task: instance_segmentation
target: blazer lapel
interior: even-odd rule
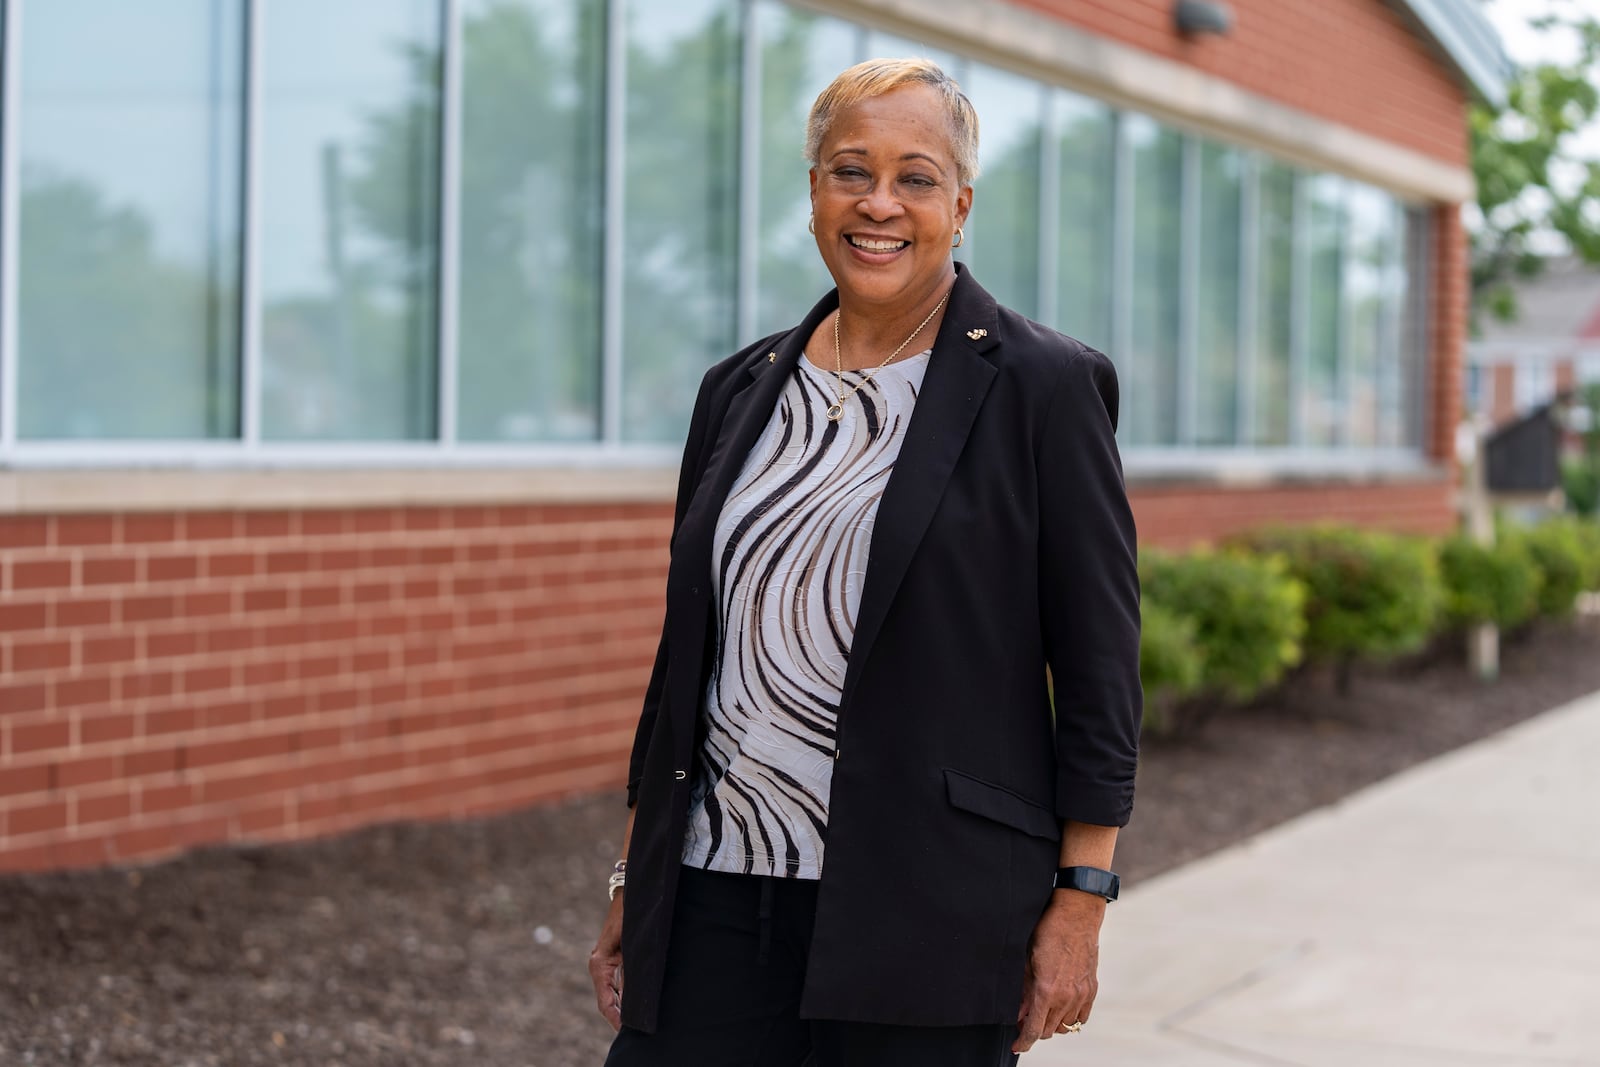
[[[709,582],[713,562],[711,556],[716,523],[731,486],[752,446],[769,421],[784,383],[790,378],[815,327],[838,306],[837,290],[825,295],[798,326],[777,340],[773,346],[753,353],[745,367],[751,381],[733,395],[717,429],[716,439],[687,511],[679,535],[679,549],[676,553]]]
[[[997,370],[985,353],[1000,343],[996,303],[959,263],[958,274],[902,446],[879,504],[872,536],[866,580],[859,609],[843,689],[843,702],[847,702],[914,554],[932,518]]]

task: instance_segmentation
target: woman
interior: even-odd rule
[[[836,287],[795,329],[767,338],[710,369],[701,384],[681,469],[662,641],[644,703],[630,768],[628,842],[591,967],[601,1011],[618,1030],[608,1065],[987,1065],[1012,1062],[1038,1039],[1078,1030],[1094,1004],[1099,923],[1116,886],[1109,869],[1117,831],[1130,813],[1140,711],[1135,535],[1114,438],[1118,387],[1105,356],[998,305],[952,257],[973,200],[978,120],[957,85],[927,60],[873,60],[845,71],[815,102],[808,127],[813,233]]]

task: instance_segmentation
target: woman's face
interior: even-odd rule
[[[953,232],[964,223],[971,205],[972,188],[959,186],[951,144],[951,125],[936,90],[912,84],[860,102],[838,113],[821,144],[818,163],[809,173],[818,248],[844,299],[882,305],[924,300],[949,274]]]

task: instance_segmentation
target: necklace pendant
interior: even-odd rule
[[[843,410],[843,406],[842,402],[836,402],[828,407],[826,411],[826,416],[830,422],[838,422],[842,418]]]

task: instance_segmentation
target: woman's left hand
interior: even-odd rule
[[[1097,974],[1099,933],[1105,910],[1105,902],[1094,895],[1073,890],[1057,890],[1033,932],[1018,1018],[1018,1036],[1011,1047],[1014,1054],[1028,1051],[1038,1039],[1054,1037],[1063,1025],[1088,1021],[1098,988]]]

